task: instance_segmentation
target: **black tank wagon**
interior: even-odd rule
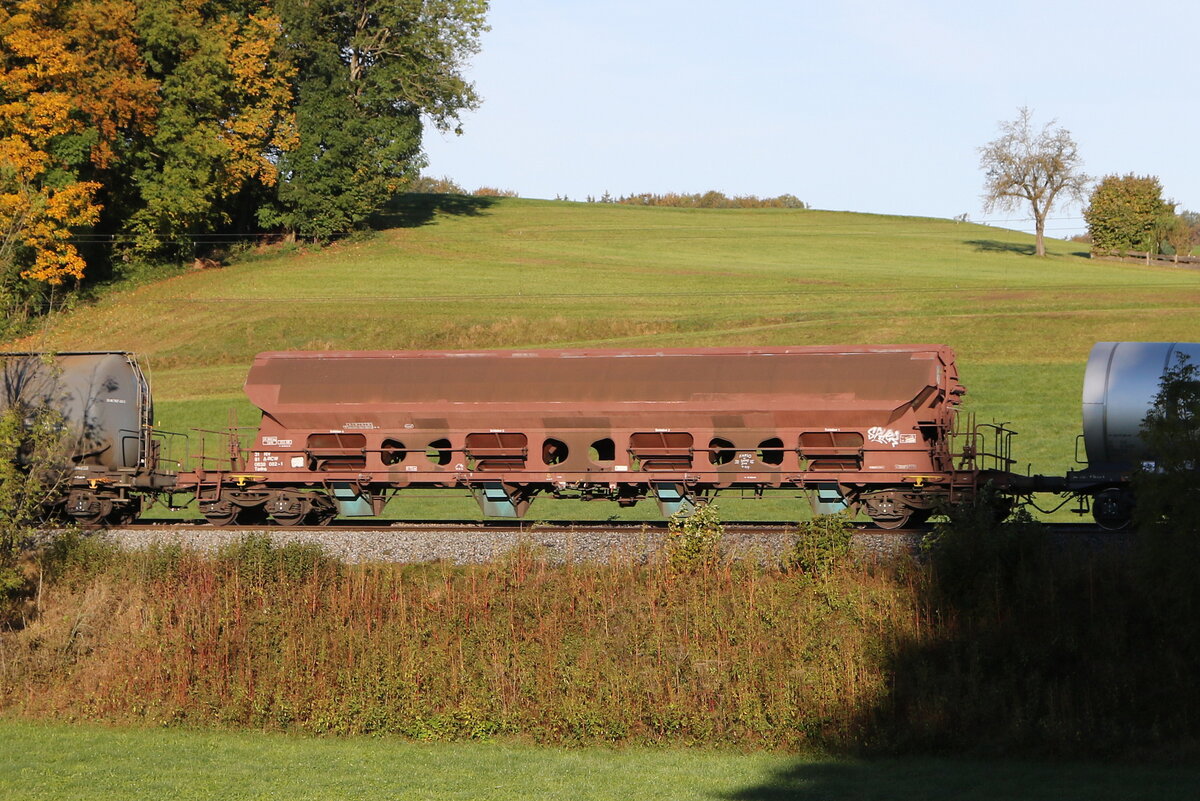
[[[60,415],[66,430],[62,469],[68,474],[65,512],[85,524],[132,522],[140,512],[143,497],[171,483],[172,477],[160,473],[152,431],[152,400],[149,385],[133,354],[122,352],[68,352],[51,355],[32,353],[0,353],[0,372],[3,381],[0,410],[48,408]]]

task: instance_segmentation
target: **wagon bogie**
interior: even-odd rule
[[[264,505],[264,512],[276,523],[283,526],[312,525],[326,525],[337,516],[337,504],[328,494],[321,490],[300,491],[288,489],[272,491]]]
[[[873,490],[862,494],[859,498],[863,512],[878,526],[885,529],[892,529],[923,523],[932,515],[944,497],[938,493],[917,491],[909,488],[899,487]]]
[[[208,523],[216,526],[239,525],[258,525],[266,522],[268,517],[265,505],[270,496],[266,490],[261,488],[248,488],[236,485],[230,487],[217,484],[212,492],[204,490],[197,494],[198,509]]]

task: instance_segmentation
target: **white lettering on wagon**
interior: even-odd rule
[[[906,434],[896,430],[876,426],[868,429],[867,436],[868,441],[888,445],[894,448],[900,444],[916,444],[916,434]]]
[[[266,471],[276,469],[281,469],[283,466],[283,461],[281,456],[270,452],[254,452],[251,459],[252,469],[258,471]]]
[[[276,436],[264,436],[262,439],[262,446],[271,446],[287,448],[291,447],[293,444],[293,440],[280,438]]]

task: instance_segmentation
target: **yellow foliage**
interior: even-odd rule
[[[148,77],[139,52],[134,26],[137,10],[131,0],[72,0],[66,35],[75,51],[85,55],[87,67],[76,83],[72,98],[82,116],[100,134],[91,154],[92,162],[99,168],[107,168],[114,156],[113,144],[126,130],[150,131],[158,108],[158,82]]]
[[[263,153],[263,144],[268,143],[276,150],[288,150],[298,145],[298,134],[292,113],[287,112],[292,96],[291,84],[296,69],[271,57],[282,30],[282,23],[276,15],[264,13],[250,17],[248,26],[229,37],[232,45],[228,60],[237,92],[243,99],[243,104],[234,116],[222,121],[222,137],[230,152],[229,179],[239,187],[245,180],[256,178],[269,186],[275,183],[278,169]]]
[[[33,264],[19,271],[20,276],[59,285],[67,278],[82,278],[85,262],[69,242],[71,226],[95,224],[101,209],[94,199],[100,185],[94,182],[47,182],[50,170],[67,166],[57,163],[49,150],[53,138],[83,129],[83,121],[78,114],[82,83],[88,74],[85,53],[73,47],[69,35],[55,23],[59,0],[21,0],[13,13],[0,12],[0,36],[6,56],[0,63],[0,232],[0,269],[13,265],[18,248],[27,248],[33,251]]]

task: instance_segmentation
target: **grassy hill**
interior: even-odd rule
[[[1200,690],[1193,680],[1196,596],[1185,539],[1156,551],[1049,547],[1046,540],[964,530],[930,561],[877,565],[848,560],[825,573],[728,562],[683,574],[661,559],[552,567],[525,548],[485,566],[341,564],[299,544],[277,549],[252,538],[208,558],[171,548],[120,552],[93,538],[62,537],[29,575],[28,619],[0,639],[0,742],[28,741],[19,769],[0,760],[0,798],[15,785],[49,798],[75,796],[78,775],[98,788],[164,787],[158,753],[127,769],[104,755],[142,736],[5,722],[14,716],[144,726],[191,751],[173,765],[184,796],[221,794],[210,778],[224,769],[200,751],[259,749],[263,766],[296,760],[266,742],[161,730],[212,727],[438,738],[525,737],[530,742],[580,745],[606,743],[913,753],[939,751],[1141,760],[1195,757]],[[17,348],[136,349],[153,368],[162,426],[223,425],[231,405],[252,422],[238,389],[252,354],[260,349],[732,344],[941,341],[957,347],[971,411],[1021,429],[1020,454],[1046,473],[1067,468],[1078,428],[1080,383],[1088,350],[1096,339],[1197,339],[1200,272],[1088,261],[1066,243],[1051,244],[1051,258],[1033,259],[1026,236],[952,222],[809,211],[652,209],[511,200],[480,207],[397,209],[396,225],[375,238],[318,251],[252,255],[225,269],[197,272],[112,295],[59,319]],[[822,763],[776,758],[709,766],[659,750],[645,773],[677,796],[683,772],[702,774],[702,791],[732,798],[887,796],[909,783],[1027,797],[1031,788],[1107,787],[1102,771],[1007,769],[1001,780],[957,762]],[[396,750],[384,739],[368,757],[425,786],[461,786],[460,797],[507,797],[488,754],[476,748]],[[525,796],[537,769],[608,775],[610,752],[581,748],[564,768],[550,752],[510,758]],[[1135,775],[1144,797],[1194,796],[1195,773],[1148,770]],[[327,796],[361,776],[383,788],[381,773],[354,769],[291,782]],[[471,501],[414,498],[402,514],[471,514]],[[594,780],[581,791],[564,783],[556,795],[617,796],[624,786]],[[319,758],[302,737],[279,741],[309,763]],[[571,504],[562,515],[611,514],[607,504]],[[466,766],[466,778],[428,770],[429,761]],[[46,756],[49,747],[74,759],[64,769]],[[316,745],[339,761],[333,737]],[[1133,795],[1131,779],[1108,795]]]
[[[253,355],[262,350],[736,345],[943,342],[956,348],[969,406],[983,420],[1009,421],[1020,433],[1016,456],[1041,473],[1068,468],[1079,428],[1080,385],[1089,348],[1100,340],[1195,340],[1200,334],[1200,271],[1089,261],[1078,244],[1050,241],[1048,259],[1033,258],[1032,238],[1015,232],[943,220],[804,210],[722,210],[655,208],[527,200],[410,196],[382,219],[379,235],[318,250],[252,253],[221,269],[194,272],[119,293],[49,322],[44,331],[7,347],[56,350],[125,349],[137,351],[152,370],[159,424],[171,429],[225,424],[231,406],[244,424],[257,419],[239,389]]]

